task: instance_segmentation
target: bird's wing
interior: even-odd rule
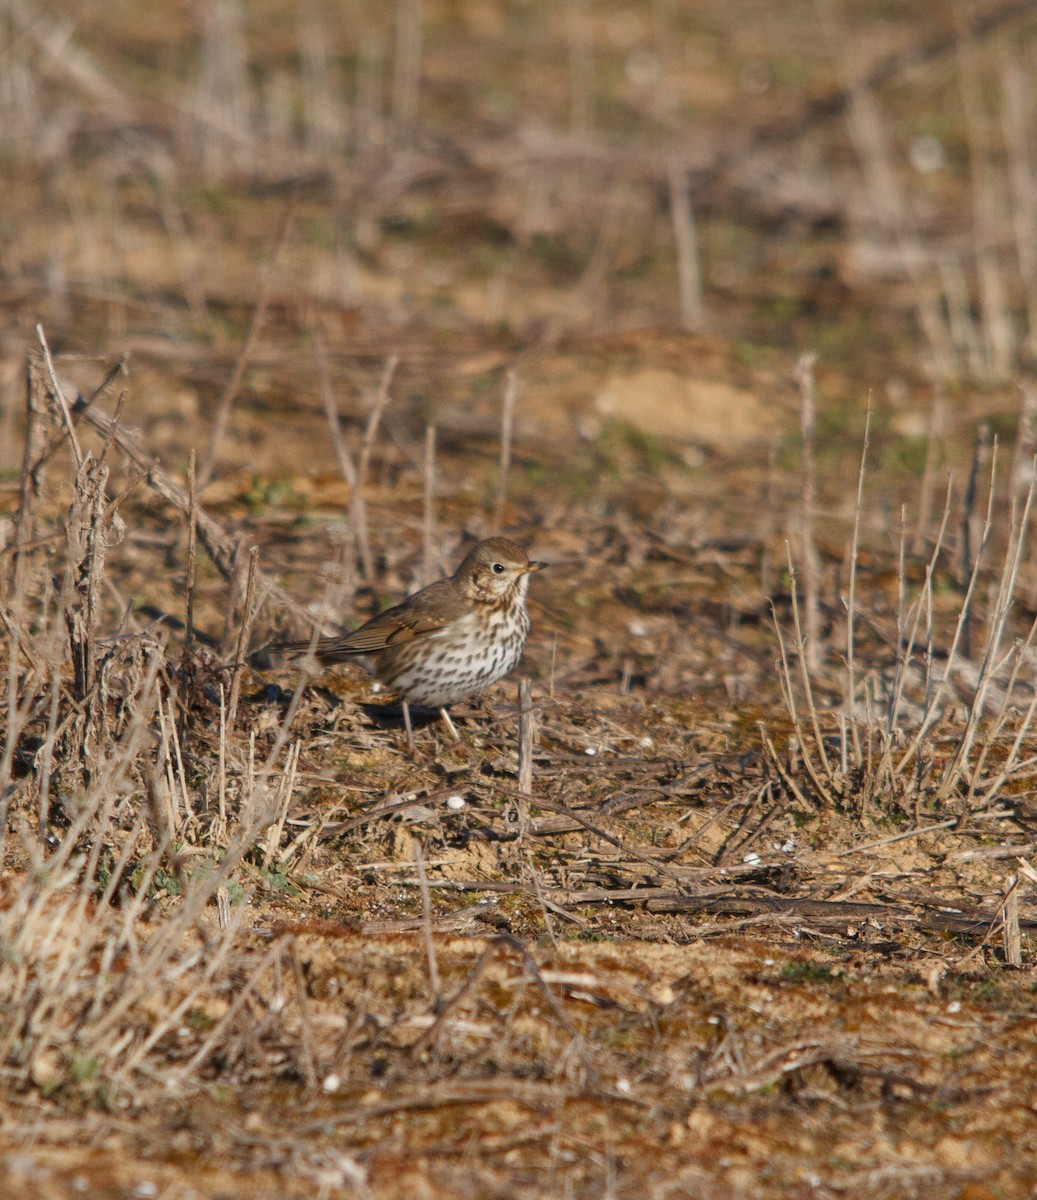
[[[424,589],[401,604],[385,610],[357,629],[345,635],[320,638],[314,643],[304,641],[282,644],[276,649],[293,654],[302,654],[311,649],[317,658],[324,661],[344,660],[383,650],[436,632],[463,615],[466,605],[443,580]]]
[[[465,612],[466,606],[445,580],[417,592],[406,601],[379,614],[353,632],[339,639],[339,649],[346,654],[363,654],[388,648],[435,632],[450,624]]]
[[[324,648],[324,654],[330,651],[342,656],[359,655],[380,651],[437,631],[447,623],[438,616],[433,617],[408,610],[398,614],[393,608],[381,614],[351,633],[337,639],[325,639],[331,644]],[[322,653],[322,645],[318,642],[318,653]]]

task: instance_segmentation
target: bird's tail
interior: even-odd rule
[[[341,634],[323,637],[275,643],[267,647],[267,653],[286,660],[297,660],[311,657],[324,664],[348,661],[357,661],[363,654],[344,645],[344,638]]]
[[[327,637],[273,643],[266,647],[268,653],[274,656],[285,659],[294,659],[310,656],[320,659],[322,654],[335,639]]]

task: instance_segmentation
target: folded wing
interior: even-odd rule
[[[326,662],[342,661],[382,651],[416,639],[431,636],[465,614],[466,606],[443,581],[427,587],[404,603],[385,610],[357,629],[345,635],[320,638],[314,643],[309,640],[282,643],[272,648],[288,655],[297,655],[312,652],[320,660]]]

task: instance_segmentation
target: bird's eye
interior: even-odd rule
[[[504,572],[505,568],[501,563],[494,563],[491,568],[494,574],[500,575]]]

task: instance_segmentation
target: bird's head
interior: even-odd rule
[[[529,559],[523,548],[509,539],[496,537],[481,542],[472,549],[457,569],[454,578],[472,600],[485,603],[501,604],[526,594],[530,574],[545,567],[546,563]]]

